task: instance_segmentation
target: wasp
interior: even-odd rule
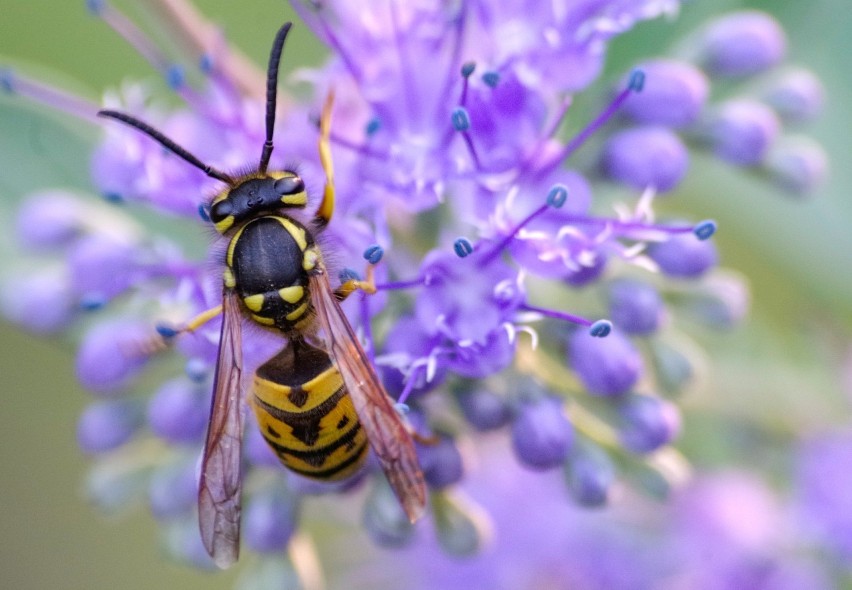
[[[197,316],[166,337],[192,331],[221,314],[222,320],[210,416],[202,458],[198,497],[199,523],[203,543],[216,564],[225,569],[238,559],[241,505],[241,450],[246,396],[254,411],[263,436],[285,466],[302,475],[323,480],[341,479],[355,473],[363,464],[370,447],[376,455],[391,486],[412,523],[418,519],[425,509],[426,488],[411,436],[339,304],[353,291],[376,292],[372,280],[348,279],[335,290],[315,238],[328,224],[334,211],[335,189],[330,144],[330,131],[333,94],[327,96],[320,119],[319,156],[326,179],[321,201],[311,220],[303,224],[293,212],[307,208],[308,197],[303,179],[293,170],[268,171],[273,145],[279,63],[291,23],[285,23],[276,34],[269,57],[265,116],[266,132],[258,167],[234,176],[206,164],[161,132],[135,117],[113,110],[101,110],[98,114],[121,122],[145,134],[205,174],[226,184],[205,209],[216,230],[227,240],[223,274],[222,304]],[[260,366],[254,375],[251,395],[243,395],[242,318],[284,336],[287,342],[280,352]]]

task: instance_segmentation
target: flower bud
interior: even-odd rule
[[[638,453],[645,453],[653,451],[667,444],[679,433],[681,421],[679,412],[676,406],[665,400],[653,396],[638,394],[629,396],[619,403],[618,409],[619,419],[619,439],[624,446],[631,451]]]
[[[192,443],[200,441],[206,432],[210,409],[209,395],[206,390],[183,378],[177,378],[162,385],[150,400],[148,406],[148,421],[154,434],[172,443]]]
[[[717,18],[704,29],[698,42],[697,51],[700,65],[713,75],[724,77],[740,77],[752,75],[765,70],[778,63],[784,58],[786,51],[786,36],[782,28],[772,16],[758,11],[741,11]]]
[[[650,244],[647,252],[648,256],[659,265],[661,271],[670,277],[681,278],[695,278],[702,275],[718,263],[718,254],[714,243],[710,240],[700,240],[692,233],[672,235],[667,241]]]
[[[629,129],[617,133],[610,137],[603,150],[602,161],[602,170],[607,177],[639,190],[652,187],[661,192],[670,191],[678,185],[685,175],[689,164],[689,155],[686,147],[676,134],[664,127],[649,126]]]
[[[84,452],[93,453],[99,453],[112,450],[122,445],[130,439],[142,423],[141,405],[135,400],[121,400],[100,401],[90,404],[82,413],[79,420],[77,430],[77,439],[80,447]]]
[[[610,319],[618,328],[626,333],[636,335],[647,335],[656,331],[661,321],[664,311],[664,304],[657,290],[649,284],[633,280],[623,279],[611,284],[609,290],[609,299]]]
[[[263,490],[251,496],[247,504],[244,519],[244,537],[246,544],[254,550],[263,553],[281,553],[286,549],[287,545],[297,526],[298,514],[298,506],[297,497],[284,489],[280,482],[276,482],[273,488]]]
[[[568,344],[568,359],[571,366],[590,393],[605,396],[616,396],[628,392],[635,384],[643,372],[643,362],[640,354],[630,341],[619,330],[614,330],[605,338],[595,338],[585,330],[577,330],[570,338]]]
[[[686,62],[664,59],[659,59],[644,63],[640,66],[645,73],[645,83],[641,92],[633,94],[624,104],[623,111],[638,123],[676,127],[683,127],[696,122],[704,107],[709,93],[709,83],[704,73],[694,66]]]
[[[573,427],[567,418],[562,403],[559,399],[550,396],[522,403],[512,425],[512,442],[515,453],[522,464],[535,469],[544,470],[560,466],[567,456],[574,439]]]

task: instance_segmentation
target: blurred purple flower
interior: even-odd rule
[[[625,77],[573,138],[560,133],[575,95],[599,79],[609,41],[643,20],[676,12],[677,0],[582,0],[573,2],[351,3],[293,2],[305,23],[332,50],[328,64],[295,74],[314,89],[310,99],[281,106],[271,169],[296,160],[313,201],[322,190],[323,174],[316,151],[316,106],[331,88],[336,92],[332,141],[338,191],[335,220],[319,238],[332,272],[357,273],[369,259],[376,273],[377,297],[352,296],[344,307],[394,399],[413,407],[410,417],[418,432],[440,432],[439,444],[419,448],[422,467],[432,490],[432,524],[441,550],[462,557],[483,550],[485,558],[465,564],[430,555],[434,547],[409,550],[431,570],[417,582],[447,588],[472,575],[470,587],[644,587],[672,566],[669,556],[635,555],[636,549],[653,541],[612,527],[601,528],[547,489],[553,474],[529,474],[508,462],[489,483],[470,481],[462,416],[479,432],[506,429],[519,462],[540,471],[563,466],[567,489],[581,506],[607,503],[632,464],[654,469],[647,456],[665,455],[680,426],[675,403],[633,391],[654,376],[664,392],[681,389],[694,375],[689,357],[666,355],[655,336],[664,316],[669,327],[685,309],[725,327],[741,319],[747,308],[747,289],[716,288],[715,222],[659,223],[653,207],[657,192],[676,192],[689,167],[691,145],[705,146],[736,165],[757,167],[795,192],[813,187],[826,168],[818,148],[784,151],[783,125],[820,110],[819,88],[804,76],[781,78],[760,103],[754,96],[708,105],[712,77],[747,77],[782,61],[784,33],[769,16],[745,12],[710,25],[690,39],[686,57],[651,60]],[[92,181],[108,205],[57,191],[32,196],[18,215],[17,237],[26,255],[53,259],[53,266],[28,268],[33,297],[4,288],[3,311],[10,318],[40,333],[84,326],[76,365],[80,382],[98,396],[124,396],[138,387],[153,346],[155,320],[179,322],[221,302],[221,239],[193,260],[180,247],[137,224],[113,205],[127,200],[207,225],[207,199],[220,185],[136,130],[110,124],[92,159]],[[186,375],[152,388],[146,415],[132,398],[101,400],[84,412],[77,434],[84,451],[111,451],[127,461],[117,475],[105,461],[92,496],[113,508],[141,489],[164,528],[169,552],[200,567],[210,567],[193,527],[194,457],[203,437],[221,323],[217,319],[176,343]],[[234,51],[222,42],[215,53],[202,55],[202,83],[197,88],[143,32],[107,2],[93,1],[88,8],[138,48],[185,104],[163,109],[139,85],[129,84],[105,97],[104,104],[148,121],[209,164],[225,170],[240,167],[263,143],[263,101],[247,93],[242,75],[226,63]],[[285,472],[249,417],[245,444],[246,544],[259,553],[282,553],[296,533],[299,503],[304,496],[347,492],[370,480],[363,473],[339,484],[317,483]],[[371,538],[383,546],[419,545],[419,537],[383,478],[373,480],[361,522]],[[89,120],[98,106],[4,70],[1,88]],[[281,338],[258,329],[244,333],[245,376],[281,347]],[[456,495],[460,485],[479,492],[501,528],[491,547],[487,545],[488,516]],[[154,468],[130,450],[156,436],[169,450]],[[616,191],[601,176],[627,186],[636,203],[601,204]],[[582,298],[579,287],[608,287],[609,298]],[[681,305],[668,305],[669,278],[676,278]],[[86,315],[110,310],[110,318],[90,326]],[[660,272],[652,284],[634,278],[643,271]],[[188,37],[208,23],[182,22]],[[575,159],[578,149],[601,150]]]

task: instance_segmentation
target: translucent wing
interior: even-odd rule
[[[237,296],[232,289],[226,289],[223,298],[223,315],[211,411],[202,461],[198,500],[200,529],[203,542],[208,552],[219,567],[224,569],[236,562],[239,555],[241,496],[241,445],[245,412],[240,387],[242,370],[241,327],[241,314]]]
[[[424,512],[426,501],[426,486],[417,458],[412,438],[380,381],[373,366],[359,342],[331,288],[325,269],[311,274],[309,288],[312,302],[321,326],[325,331],[330,353],[350,394],[356,412],[366,432],[372,448],[380,462],[390,484],[411,522],[415,522]]]

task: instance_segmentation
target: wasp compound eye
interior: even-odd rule
[[[305,191],[305,186],[303,180],[298,176],[292,176],[279,179],[275,181],[274,186],[275,191],[280,195],[287,195],[299,193]]]
[[[214,223],[224,219],[233,213],[233,206],[231,202],[227,200],[223,200],[214,204],[210,209],[210,217]]]

